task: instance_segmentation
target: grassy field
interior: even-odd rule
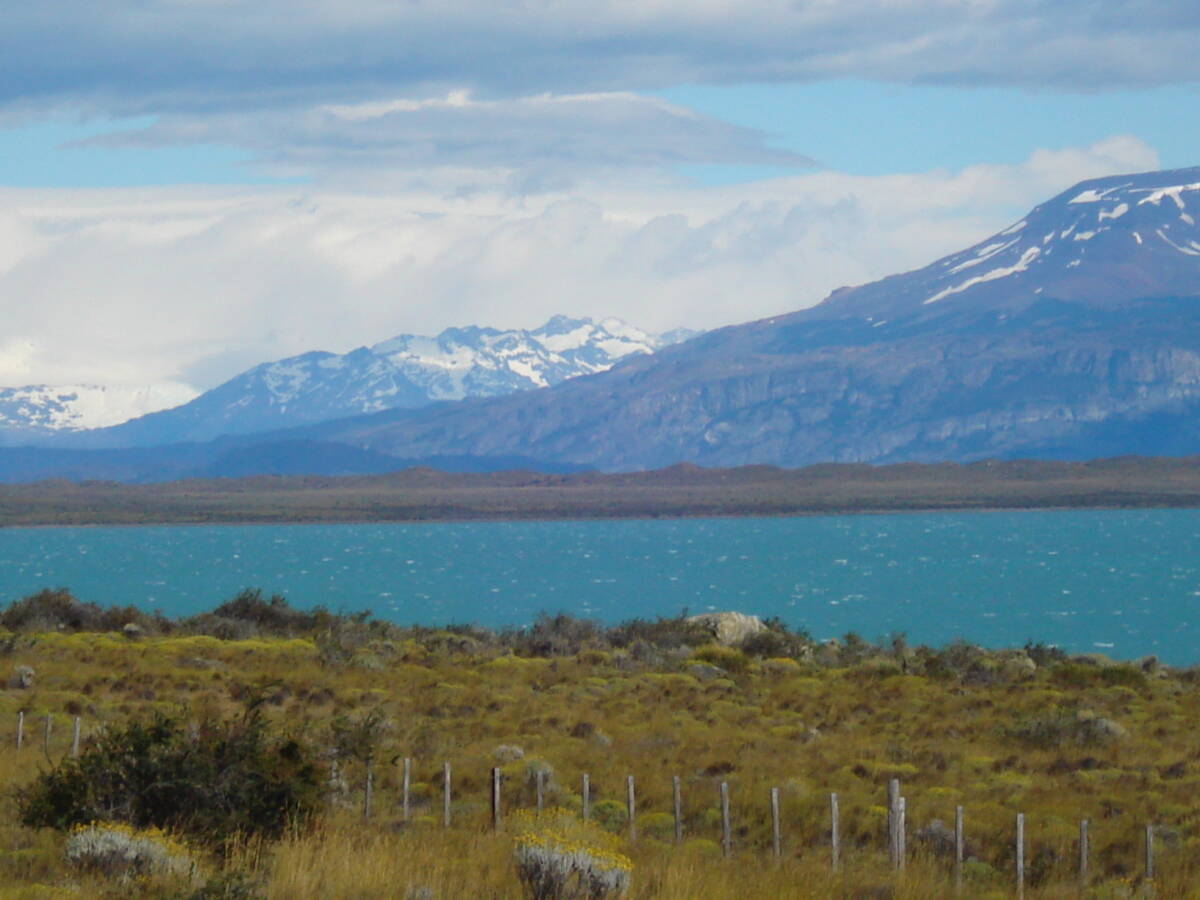
[[[0,525],[390,521],[752,515],[904,511],[934,509],[1141,507],[1200,506],[1200,459],[1123,458],[1085,462],[1025,461],[886,465],[828,464],[788,470],[764,465],[715,470],[683,465],[646,473],[557,475],[529,472],[454,474],[418,468],[377,476],[319,477],[299,476],[181,481],[142,485],[59,481],[0,485]]]
[[[0,640],[6,668],[31,666],[34,686],[0,691],[0,774],[5,786],[0,829],[0,897],[516,898],[525,896],[514,872],[512,811],[534,804],[535,773],[544,772],[548,803],[578,811],[581,775],[592,778],[592,819],[616,834],[633,865],[629,897],[679,900],[763,897],[925,898],[954,895],[953,866],[935,840],[921,839],[935,818],[951,826],[956,805],[964,806],[968,850],[963,897],[1012,897],[1014,815],[1026,815],[1028,897],[1077,897],[1077,823],[1091,820],[1092,878],[1086,897],[1150,897],[1142,875],[1144,826],[1155,825],[1157,897],[1200,897],[1200,672],[1070,657],[1041,646],[1001,653],[960,645],[935,650],[848,640],[820,646],[792,633],[737,649],[694,640],[678,620],[607,632],[560,619],[520,637],[342,622],[320,634],[224,640],[203,634],[19,633]],[[273,728],[293,734],[320,753],[334,745],[336,729],[359,729],[365,752],[344,758],[326,813],[274,841],[233,839],[223,855],[197,850],[209,888],[152,878],[125,884],[74,869],[63,861],[64,834],[19,825],[17,791],[69,752],[72,717],[79,715],[86,735],[157,708],[197,719],[234,713],[258,692]],[[886,782],[899,777],[907,800],[910,859],[903,874],[890,871],[885,850]],[[842,871],[829,872],[829,792],[841,800]],[[491,767],[502,769],[504,818],[499,832],[491,830],[488,796]],[[733,858],[721,858],[720,783],[730,785]],[[783,855],[771,856],[770,788],[781,789]],[[412,821],[400,821],[400,759],[412,758]],[[670,785],[681,777],[686,840],[674,845]],[[637,777],[637,840],[629,840],[624,808],[626,775]],[[441,824],[442,764],[452,763],[453,824]],[[361,808],[366,759],[371,758],[375,792],[371,821],[363,821]],[[25,711],[28,732],[21,752],[12,739],[18,711]],[[41,746],[46,715],[53,723],[48,753]]]

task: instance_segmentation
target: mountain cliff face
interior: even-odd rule
[[[181,406],[148,415],[122,425],[58,441],[61,446],[88,447],[147,446],[185,441],[202,441],[228,434],[248,434],[389,409],[418,407],[442,400],[493,396],[558,384],[572,377],[603,371],[630,354],[648,354],[693,334],[684,330],[655,336],[613,318],[598,321],[557,316],[533,331],[472,327],[448,329],[435,337],[404,335],[342,355],[318,351],[258,366]]]
[[[836,293],[813,309],[720,330],[648,356],[627,359],[602,375],[568,381],[551,390],[386,414],[319,427],[313,434],[376,452],[412,457],[442,453],[513,454],[615,469],[651,468],[685,460],[707,465],[954,459],[1025,456],[1085,457],[1123,453],[1200,453],[1200,276],[1200,168],[1086,181],[1044,204],[1004,232],[925,268]]]

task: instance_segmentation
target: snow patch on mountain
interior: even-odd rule
[[[177,383],[164,383],[144,387],[130,388],[95,385],[30,385],[18,387],[0,388],[0,428],[18,429],[45,432],[79,430],[112,426],[146,414],[181,405],[195,398],[198,392],[189,386]]]

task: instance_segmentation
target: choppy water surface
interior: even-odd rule
[[[993,646],[1021,644],[1030,639],[1123,657],[1154,653],[1173,663],[1200,662],[1200,510],[1087,511],[576,522],[9,529],[0,531],[0,603],[48,586],[67,586],[82,599],[105,604],[133,604],[177,616],[208,609],[247,585],[286,595],[295,605],[371,611],[404,623],[474,622],[492,626],[529,623],[542,609],[611,621],[727,608],[782,618],[823,638],[853,630],[873,639],[903,630],[911,641],[940,644],[959,637]]]

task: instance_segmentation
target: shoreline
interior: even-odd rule
[[[711,469],[680,465],[650,472],[561,475],[521,472],[455,474],[415,468],[377,476],[273,476],[131,485],[108,482],[47,482],[0,485],[0,527],[247,524],[335,524],[623,520],[878,515],[901,513],[1167,509],[1200,508],[1200,459],[1124,458],[1086,462],[1021,461],[960,464],[824,464],[788,470],[765,466]]]

